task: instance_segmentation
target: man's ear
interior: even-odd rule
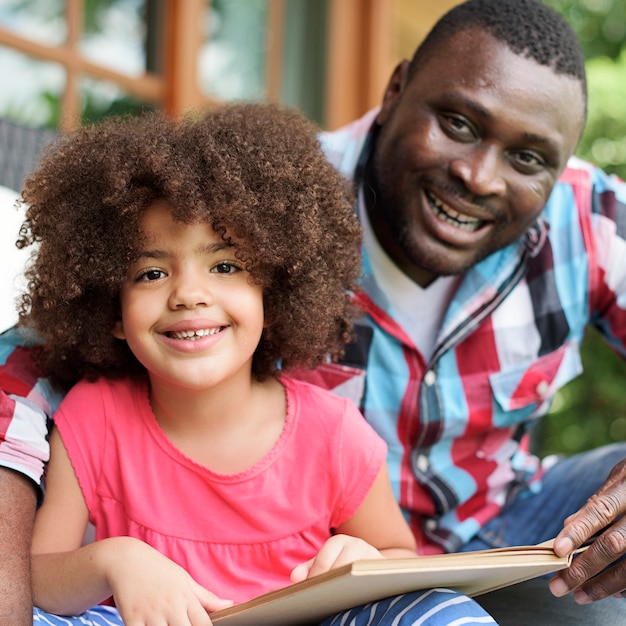
[[[126,339],[122,320],[118,320],[115,324],[112,330],[112,335],[116,338],[121,340],[125,340]]]
[[[376,118],[376,122],[381,125],[387,120],[399,97],[403,91],[407,83],[408,75],[409,61],[405,59],[396,66],[385,89],[381,109]]]

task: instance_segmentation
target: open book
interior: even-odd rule
[[[400,594],[427,588],[444,587],[456,589],[470,596],[475,596],[508,586],[568,567],[573,557],[559,557],[553,552],[551,541],[534,546],[526,546],[401,559],[361,560],[296,584],[265,594],[247,602],[211,614],[212,623],[221,626],[294,626],[318,623],[329,616],[359,605]]]

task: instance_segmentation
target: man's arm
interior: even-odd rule
[[[622,460],[611,470],[606,481],[581,509],[566,519],[563,528],[555,540],[554,549],[561,557],[589,542],[590,546],[584,553],[575,558],[572,565],[555,576],[549,585],[554,595],[561,596],[574,589],[575,601],[584,604],[613,595],[626,595],[626,562],[617,560],[626,554],[626,475],[626,460]],[[610,344],[626,361],[626,267],[623,261],[623,252],[626,247],[626,184],[615,177],[609,177],[599,169],[579,161],[564,173],[563,178],[571,185],[574,198],[589,198],[589,210],[593,211],[587,232],[590,267],[594,268],[595,282],[590,290],[591,314],[599,319],[601,331]],[[585,171],[589,177],[581,176]],[[579,213],[586,217],[580,208]]]
[[[0,334],[0,623],[15,626],[31,625],[33,618],[32,611],[31,562],[30,557],[32,532],[37,500],[41,495],[39,484],[49,453],[47,438],[47,420],[51,410],[51,404],[56,398],[46,381],[39,378],[39,373],[30,358],[21,336],[16,330]]]
[[[32,602],[30,556],[30,546],[37,498],[35,487],[31,480],[16,472],[0,467],[0,624],[10,624],[14,626],[32,626]]]

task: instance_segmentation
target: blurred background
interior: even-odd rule
[[[417,44],[441,14],[458,2],[449,0],[207,0],[0,0],[0,183],[19,191],[22,175],[32,167],[38,151],[54,134],[111,115],[160,108],[177,117],[190,109],[241,99],[270,99],[296,106],[323,128],[334,129],[354,119],[379,103],[388,77],[399,60],[411,56]],[[626,179],[626,2],[622,0],[543,0],[564,15],[580,37],[587,60],[589,87],[589,120],[577,154]],[[584,375],[559,392],[550,415],[535,434],[535,444],[542,453],[571,453],[608,442],[626,439],[626,367],[593,332],[588,333],[583,346]]]

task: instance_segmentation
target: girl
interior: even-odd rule
[[[385,447],[352,404],[288,376],[294,367],[312,367],[339,353],[350,335],[353,311],[347,297],[359,275],[359,231],[346,185],[320,153],[313,127],[298,114],[272,105],[238,104],[213,111],[203,118],[174,122],[153,114],[140,119],[112,120],[61,139],[26,183],[23,196],[29,207],[20,244],[40,244],[28,273],[29,289],[22,300],[21,323],[33,328],[44,342],[36,355],[44,371],[59,385],[71,389],[55,416],[45,500],[36,518],[33,550],[34,622],[56,624],[74,623],[51,614],[70,616],[79,624],[209,625],[211,612],[358,559],[413,556],[416,544],[391,491],[385,463]],[[466,623],[494,623],[476,604],[460,595],[445,591],[410,594],[341,617],[369,620],[373,609],[381,614],[369,623],[446,624],[462,615]],[[89,522],[95,529],[95,541],[82,543]],[[116,607],[90,607],[107,601]]]

